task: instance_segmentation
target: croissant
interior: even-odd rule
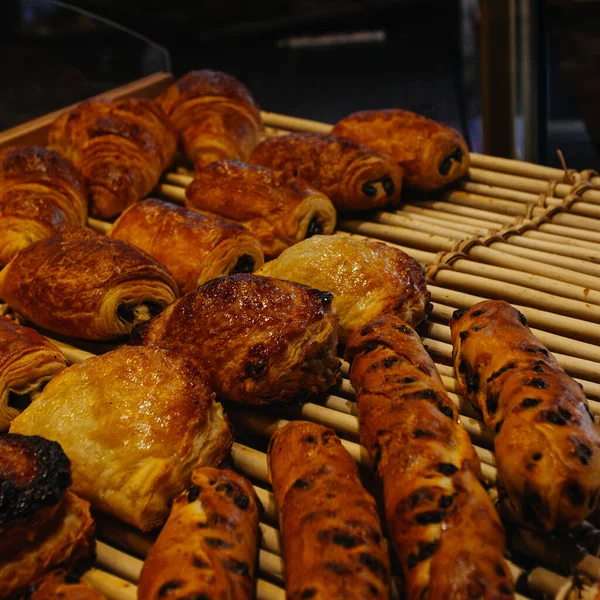
[[[31,245],[20,252],[0,273],[0,297],[25,318],[39,326],[60,334],[91,340],[113,339],[130,333],[135,323],[149,318],[179,297],[177,285],[165,267],[139,249],[125,243],[83,228],[76,228]]]
[[[52,125],[48,134],[49,146],[73,161],[83,174],[87,182],[90,196],[90,211],[92,216],[101,219],[111,219],[119,214],[128,206],[147,195],[156,185],[162,172],[173,160],[176,149],[176,132],[163,111],[153,100],[125,99],[114,102],[90,101],[79,104],[76,108],[58,118]]]
[[[579,525],[596,508],[600,491],[600,436],[581,386],[565,373],[556,360],[531,332],[523,315],[504,301],[483,301],[466,311],[456,311],[450,323],[455,371],[461,391],[483,415],[485,422],[495,433],[495,451],[499,483],[507,493],[513,509],[526,521],[548,530]]]
[[[155,199],[148,199],[131,205],[116,221],[110,233],[110,237],[125,241],[142,249],[166,266],[175,279],[182,294],[192,291],[210,279],[236,272],[250,272],[263,265],[264,259],[260,243],[246,228],[213,217],[205,216],[175,205]]]
[[[432,190],[440,188],[465,175],[470,165],[469,149],[463,137],[455,130],[442,124],[412,112],[396,109],[357,112],[339,121],[332,130],[332,134],[350,138],[389,155],[401,165],[405,173],[406,187],[422,190]]]
[[[161,106],[171,119],[181,137],[184,153],[197,168],[221,159],[246,160],[252,150],[259,142],[262,123],[259,107],[249,90],[240,82],[229,74],[211,70],[191,71],[167,89],[158,100]]]
[[[289,175],[302,178],[329,197],[337,209],[343,211],[366,210],[387,205],[395,205],[399,203],[403,172],[402,168],[390,157],[352,140],[345,138],[306,133],[297,133],[268,139],[259,144],[250,155],[249,162],[285,172]]]
[[[330,200],[323,194],[310,186],[305,182],[286,173],[273,171],[263,167],[231,161],[218,161],[197,170],[193,182],[186,188],[186,207],[205,213],[218,215],[245,226],[259,239],[266,257],[274,258],[287,248],[310,236],[322,233],[329,234],[333,233],[336,221],[336,211]]]

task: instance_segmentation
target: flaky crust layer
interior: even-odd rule
[[[466,311],[456,311],[450,323],[455,371],[461,391],[482,414],[486,423],[495,433],[495,451],[499,483],[506,491],[513,508],[526,521],[549,530],[579,525],[596,507],[600,490],[600,436],[581,386],[565,373],[556,360],[527,327],[525,317],[505,301],[483,301]]]
[[[138,600],[161,600],[167,588],[169,600],[182,600],[192,598],[217,598],[225,600],[251,600],[254,596],[255,583],[254,578],[258,548],[258,532],[260,503],[250,482],[232,471],[207,468],[194,470],[192,477],[192,485],[188,491],[175,499],[169,518],[158,539],[146,558],[139,580]]]
[[[182,294],[192,291],[210,279],[236,272],[240,264],[251,271],[262,266],[264,259],[260,242],[244,227],[213,217],[206,216],[157,199],[148,199],[131,205],[117,220],[110,232],[111,237],[122,240],[140,248],[166,266],[175,279]]]
[[[272,436],[268,451],[269,473],[279,511],[279,521],[282,538],[286,580],[286,599],[295,600],[310,598],[321,600],[343,598],[348,600],[369,599],[389,599],[389,567],[386,543],[382,535],[375,501],[361,485],[356,464],[333,431],[318,424],[293,420]]]
[[[182,298],[135,333],[131,342],[159,346],[191,357],[202,362],[210,375],[213,387],[220,397],[245,404],[263,404],[301,401],[323,392],[338,380],[340,363],[336,355],[337,333],[337,317],[331,306],[332,294],[297,284],[249,274],[240,274],[212,280]]]
[[[337,209],[343,211],[365,210],[388,205],[392,206],[399,203],[403,174],[402,168],[389,156],[347,138],[307,133],[295,133],[288,135],[273,137],[264,141],[255,148],[249,159],[250,163],[262,165],[295,177],[300,177],[329,197]]]
[[[91,340],[112,339],[128,334],[136,321],[133,311],[143,305],[157,312],[179,297],[177,284],[164,266],[142,251],[128,244],[83,228],[76,228],[24,248],[0,273],[0,297],[19,313],[35,324],[60,334]]]
[[[383,482],[386,518],[391,538],[404,570],[407,600],[460,600],[471,598],[501,600],[513,597],[512,580],[504,559],[504,530],[490,500],[478,479],[481,475],[479,461],[467,434],[460,424],[457,410],[446,393],[441,379],[415,331],[395,315],[385,314],[353,333],[347,344],[346,357],[353,360],[349,377],[357,394],[361,442],[366,447]]]
[[[330,200],[323,194],[300,179],[283,172],[276,172],[263,167],[232,161],[218,161],[197,170],[193,182],[186,188],[186,206],[191,209],[220,216],[245,226],[260,240],[266,257],[274,258],[287,248],[316,233],[332,234],[334,230],[336,221],[336,211]]]
[[[315,288],[333,292],[333,305],[340,319],[339,338],[344,341],[352,331],[359,329],[379,314],[387,312],[395,313],[413,326],[419,325],[429,310],[430,295],[427,290],[424,270],[416,261],[403,252],[385,244],[368,240],[358,240],[342,236],[315,236],[286,250],[275,260],[267,263],[259,270],[259,274],[298,282]]]
[[[350,138],[391,156],[401,165],[405,172],[405,178],[407,187],[423,190],[431,190],[440,188],[465,175],[470,165],[469,149],[463,137],[455,130],[442,124],[412,112],[398,109],[389,109],[357,112],[339,121],[332,130],[332,134]]]
[[[168,503],[189,485],[192,469],[200,465],[216,465],[229,453],[232,442],[228,424],[206,381],[206,375],[190,360],[157,348],[124,347],[70,367],[51,381],[37,400],[11,424],[11,432],[40,435],[59,442],[71,460],[74,491],[90,501],[95,508],[113,515],[143,530],[148,530],[163,523],[168,514]]]
[[[73,161],[83,174],[87,182],[91,200],[90,211],[92,216],[104,219],[113,218],[134,202],[148,194],[157,183],[162,172],[173,160],[176,149],[176,133],[167,116],[155,101],[142,99],[124,99],[115,102],[103,101],[86,101],[57,119],[50,128],[48,135],[49,146]]]

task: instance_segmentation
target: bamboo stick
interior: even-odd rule
[[[404,214],[402,213],[418,214],[439,219],[451,219],[454,223],[467,225],[479,229],[495,229],[500,227],[502,223],[462,215],[455,213],[449,214],[441,210],[435,210],[418,205],[408,204],[403,204],[397,209],[395,214]],[[439,204],[444,205],[441,201]]]
[[[543,223],[535,230],[527,230],[522,233],[521,237],[529,238],[566,246],[570,246],[585,250],[590,250],[594,252],[600,252],[600,242],[595,242],[576,238],[565,235],[560,235],[543,231],[538,228],[545,223]]]
[[[127,581],[134,583],[138,583],[141,570],[143,565],[143,561],[128,554],[112,547],[101,541],[96,541],[96,558],[98,565],[109,572],[114,574]]]
[[[462,190],[469,193],[501,199],[508,200],[524,204],[538,204],[540,200],[540,194],[527,192],[516,189],[485,184],[470,180],[463,180],[458,187]],[[556,206],[562,204],[561,199],[551,196],[546,196],[544,200],[546,206]]]
[[[528,210],[528,205],[523,203],[494,197],[487,195],[480,195],[468,192],[457,190],[449,190],[442,196],[444,201],[455,204],[472,208],[490,210],[506,216],[517,216],[521,217],[526,215]],[[547,209],[543,207],[537,206],[533,210],[533,216],[542,216]]]
[[[426,223],[430,223],[435,225],[440,226],[460,232],[470,234],[470,236],[483,235],[489,232],[489,228],[477,227],[473,225],[461,223],[454,219],[450,221],[442,215],[433,216],[417,212],[413,212],[400,210],[395,213],[384,213],[388,215],[398,216],[410,219],[410,221],[417,221]]]
[[[112,228],[112,224],[107,222],[92,218],[88,218],[88,222],[87,223],[90,228],[100,233],[106,234]]]
[[[44,336],[58,348],[66,359],[68,363],[72,364],[82,362],[96,355],[70,345],[47,336]]]
[[[376,223],[389,226],[398,226],[428,234],[433,234],[453,240],[463,240],[471,237],[470,232],[458,231],[443,223],[441,225],[432,221],[426,222],[420,221],[401,214],[388,213],[384,212],[377,212],[370,215],[370,221],[363,221],[363,223]]]
[[[296,131],[328,134],[332,130],[332,125],[312,120],[304,119],[265,111],[261,111],[262,122],[267,126]]]
[[[173,173],[167,173],[165,176],[166,181],[172,184],[185,188],[193,181],[193,176],[187,174]]]
[[[418,204],[412,205],[403,205],[402,211],[409,206],[424,208],[437,212],[446,213],[453,215],[458,215],[462,217],[473,217],[487,221],[491,221],[498,224],[511,225],[515,222],[514,216],[507,215],[491,211],[487,209],[478,208],[470,206],[464,206],[460,204],[449,202],[442,200],[421,200]],[[539,213],[541,214],[545,211],[540,208]]]
[[[82,576],[82,580],[84,581],[109,600],[137,600],[137,587],[133,584],[122,579],[114,575],[95,568],[91,568]]]
[[[580,244],[587,242],[593,243],[595,247],[600,244],[600,231],[595,230],[593,227],[595,220],[589,219],[585,220],[592,225],[588,227],[576,225],[570,219],[585,219],[585,218],[563,212],[559,213],[552,217],[552,222],[542,223],[537,227],[540,232],[545,232],[561,236],[570,240],[574,240]]]
[[[600,276],[600,245],[598,250],[582,247],[569,243],[568,239],[564,237],[564,242],[552,242],[525,235],[512,235],[507,238],[506,246],[496,247],[502,251],[524,256],[529,256],[538,261],[574,269],[581,273],[588,273],[594,276]],[[563,257],[570,257],[566,261]]]
[[[174,185],[170,184],[160,184],[158,189],[159,189],[160,194],[179,204],[185,204],[185,189],[179,186]]]
[[[538,165],[533,163],[517,160],[485,155],[471,152],[470,154],[471,166],[478,168],[503,172],[516,175],[533,178],[551,181],[563,181],[565,177],[565,171],[561,169]]]
[[[552,222],[579,230],[588,230],[581,233],[582,235],[593,236],[597,241],[598,231],[598,220],[596,219],[586,217],[565,212],[560,212],[552,217]],[[591,239],[589,236],[582,239]]]

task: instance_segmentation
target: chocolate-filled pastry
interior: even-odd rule
[[[276,260],[266,263],[258,273],[262,275],[294,281],[333,293],[333,305],[340,319],[339,338],[344,341],[352,331],[360,328],[376,316],[385,312],[393,312],[413,326],[419,325],[429,310],[430,295],[427,290],[424,270],[414,259],[399,250],[382,243],[368,240],[358,240],[342,236],[315,236],[296,245],[283,252]]]
[[[113,218],[134,202],[146,196],[156,185],[162,172],[173,160],[176,149],[176,133],[168,118],[155,101],[142,99],[125,99],[112,102],[95,100],[82,103],[69,112],[59,117],[52,125],[48,134],[49,146],[73,161],[81,171],[87,181],[90,197],[90,212],[93,217],[104,219]]]
[[[176,282],[164,266],[144,252],[126,243],[83,228],[75,228],[24,248],[0,273],[0,297],[25,318],[39,326],[60,334],[90,340],[114,339],[128,334],[136,323],[151,318],[179,296]]]
[[[111,237],[125,241],[142,249],[166,266],[175,279],[182,294],[192,291],[210,279],[238,272],[250,272],[263,265],[264,259],[260,242],[246,228],[214,217],[208,216],[156,199],[147,199],[131,206],[120,216],[110,232]]]
[[[191,71],[167,89],[158,100],[164,110],[170,117],[180,136],[185,155],[198,167],[205,166],[216,160],[225,159],[246,160],[252,150],[259,142],[262,123],[258,104],[246,86],[230,75],[222,72],[210,70]]]
[[[361,442],[366,447],[383,482],[386,519],[391,538],[403,568],[406,600],[462,600],[469,597],[487,600],[506,600],[513,597],[512,578],[503,557],[505,544],[504,531],[497,514],[480,481],[480,464],[467,433],[460,424],[457,410],[446,393],[439,374],[415,331],[395,315],[385,314],[374,320],[349,338],[345,356],[353,361],[349,375],[357,395]]]
[[[383,538],[375,501],[361,485],[357,466],[332,430],[315,423],[294,420],[275,432],[269,445],[268,456],[269,473],[278,507],[285,568],[286,599],[293,600],[307,599],[324,600],[343,598],[348,600],[389,599],[389,567],[386,543]]]
[[[59,444],[40,437],[8,434],[0,434],[0,598],[13,597],[41,579],[47,571],[58,566],[73,566],[82,561],[90,559],[93,549],[94,524],[89,512],[89,504],[69,491],[71,481],[69,460]]]
[[[255,585],[254,576],[258,550],[259,516],[261,505],[251,484],[241,476],[231,471],[211,468],[194,469],[191,488],[174,500],[169,518],[144,563],[138,586],[138,600],[161,600],[167,595],[170,600],[188,600],[192,598],[221,598],[231,600],[253,600]]]
[[[11,423],[11,432],[43,436],[59,442],[71,461],[73,470],[73,491],[92,502],[94,508],[115,516],[143,530],[149,530],[163,523],[167,516],[169,502],[189,485],[193,467],[218,465],[230,450],[232,439],[227,420],[206,381],[206,374],[193,361],[158,348],[126,346],[69,367],[51,381],[35,402]]]
[[[36,241],[47,238],[68,227],[85,225],[87,218],[87,194],[83,178],[71,162],[54,151],[39,147],[25,146],[9,148],[0,151],[0,267],[6,265],[19,250]]]
[[[339,121],[332,130],[332,134],[349,138],[392,156],[404,169],[406,187],[422,190],[432,190],[440,188],[465,175],[470,165],[469,149],[463,137],[454,129],[415,113],[398,109],[388,109],[357,112]]]
[[[0,431],[7,430],[12,420],[33,400],[37,397],[47,382],[60,372],[67,366],[65,358],[56,346],[32,329],[18,325],[14,322],[0,315]]]
[[[249,158],[249,162],[285,172],[289,175],[302,178],[329,197],[338,210],[345,211],[366,210],[378,207],[396,205],[400,200],[403,170],[391,157],[347,138],[307,133],[295,133],[289,135],[274,137],[264,141],[256,147]]]
[[[156,318],[134,331],[132,343],[154,345],[187,355],[202,362],[210,375],[213,388],[221,398],[253,405],[302,401],[325,391],[338,380],[340,363],[336,355],[337,335],[337,318],[332,307],[332,294],[298,284],[250,274],[238,274],[212,280],[180,299]]]
[[[245,226],[260,240],[266,257],[274,258],[287,248],[312,235],[333,233],[336,221],[336,212],[332,203],[324,194],[309,186],[306,182],[287,173],[273,171],[264,167],[231,161],[218,161],[197,170],[194,180],[186,189],[186,206],[193,210],[220,216]]]
[[[482,414],[486,423],[495,434],[495,451],[499,483],[507,493],[513,509],[526,521],[548,530],[579,525],[596,507],[600,490],[600,436],[581,386],[565,373],[556,360],[530,331],[522,314],[504,301],[483,301],[466,311],[456,311],[450,323],[455,371],[461,391]]]

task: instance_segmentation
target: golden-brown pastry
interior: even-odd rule
[[[226,600],[253,600],[255,586],[254,577],[258,548],[258,534],[260,503],[251,484],[241,476],[231,471],[212,468],[195,469],[192,475],[192,486],[175,500],[168,520],[145,560],[138,586],[138,600],[162,600],[165,596],[172,600],[210,598]]]
[[[217,465],[228,453],[233,441],[220,404],[214,401],[214,395],[206,383],[206,376],[193,361],[157,348],[126,346],[69,367],[51,381],[35,402],[12,422],[11,432],[42,436],[59,442],[72,463],[74,492],[89,500],[94,508],[113,515],[145,531],[161,524],[167,518],[169,502],[189,485],[193,467]]]
[[[175,279],[182,294],[192,291],[210,279],[238,272],[251,272],[263,265],[264,259],[260,242],[244,227],[213,217],[201,215],[196,212],[156,199],[148,199],[131,205],[119,218],[109,233],[111,237],[125,241],[142,249],[166,266]]]
[[[275,432],[270,442],[268,454],[269,473],[278,507],[285,569],[286,598],[293,600],[307,599],[324,600],[343,598],[347,600],[374,599],[388,600],[389,596],[389,566],[387,548],[382,534],[375,501],[361,485],[357,466],[333,431],[318,424],[301,421],[293,421]]]
[[[395,315],[387,314],[374,320],[349,338],[345,356],[353,361],[349,376],[357,394],[361,442],[366,447],[383,482],[386,519],[391,538],[403,568],[407,600],[463,600],[470,597],[485,600],[507,600],[514,595],[511,576],[503,557],[505,540],[503,528],[491,502],[480,482],[480,465],[468,435],[459,423],[458,412],[446,393],[439,374],[415,331]]]
[[[332,134],[350,138],[391,156],[401,165],[405,173],[405,182],[407,187],[423,190],[431,190],[440,188],[465,175],[470,165],[469,149],[463,137],[454,129],[415,113],[398,109],[388,109],[357,112],[339,121],[332,130]]]
[[[104,600],[104,596],[99,593],[80,580],[71,573],[63,569],[59,569],[51,572],[38,583],[34,587],[27,596],[28,600]]]
[[[210,375],[213,388],[221,398],[254,405],[303,401],[323,392],[338,380],[340,363],[336,355],[337,335],[337,318],[331,304],[333,295],[294,283],[248,274],[238,274],[212,280],[180,299],[156,318],[135,330],[131,342],[157,346],[190,356],[202,362]]]
[[[232,76],[222,72],[210,70],[191,71],[167,89],[158,100],[164,110],[168,114],[181,137],[184,152],[191,162],[199,166],[205,166],[216,160],[225,159],[246,160],[254,147],[258,144],[262,125],[259,107],[249,90],[240,82]]]
[[[284,251],[276,260],[267,263],[257,272],[262,275],[294,281],[333,293],[333,305],[340,319],[339,338],[344,341],[352,331],[358,329],[379,314],[392,311],[414,327],[421,322],[430,308],[430,295],[427,290],[424,270],[416,261],[403,252],[380,242],[354,239],[342,236],[315,236]]]
[[[0,598],[7,598],[35,583],[49,570],[61,565],[70,566],[89,558],[93,550],[93,539],[94,526],[88,503],[80,499],[68,490],[71,481],[69,460],[58,443],[36,436],[26,436],[0,433]]]
[[[186,188],[186,206],[193,210],[220,216],[245,226],[260,240],[266,257],[274,258],[287,248],[312,235],[333,233],[336,221],[336,211],[330,199],[300,179],[283,172],[276,172],[263,167],[231,161],[218,161],[197,170],[193,182]]]
[[[39,326],[60,334],[91,340],[113,339],[128,334],[135,323],[148,319],[176,299],[179,295],[176,283],[165,267],[144,252],[128,244],[83,228],[75,228],[24,248],[0,273],[0,297],[25,318]]]
[[[249,162],[265,166],[303,179],[329,197],[337,209],[343,211],[365,210],[388,205],[396,205],[400,200],[403,172],[402,168],[389,156],[350,139],[309,133],[296,133],[288,135],[273,137],[264,141],[256,147],[249,158]]]
[[[5,317],[0,316],[0,431],[7,430],[11,422],[40,392],[46,383],[66,367],[66,360],[56,346],[32,329],[18,325]]]
[[[50,128],[48,135],[49,146],[73,161],[83,174],[87,182],[90,196],[90,212],[93,217],[104,219],[113,218],[134,202],[146,196],[158,182],[161,173],[173,160],[176,149],[176,132],[165,114],[155,101],[142,99],[124,99],[113,102],[96,100],[82,103],[69,112],[59,117]]]
[[[600,490],[600,436],[580,385],[565,373],[556,360],[530,331],[522,314],[504,301],[483,301],[466,311],[456,311],[450,323],[455,371],[461,391],[482,414],[486,423],[495,433],[495,451],[499,483],[507,493],[513,509],[526,521],[548,530],[579,525],[596,507]]]
[[[67,227],[85,225],[87,218],[87,194],[83,178],[71,162],[54,151],[39,147],[26,146],[3,149],[0,153],[0,267],[6,265],[17,252],[31,243],[51,236]]]

